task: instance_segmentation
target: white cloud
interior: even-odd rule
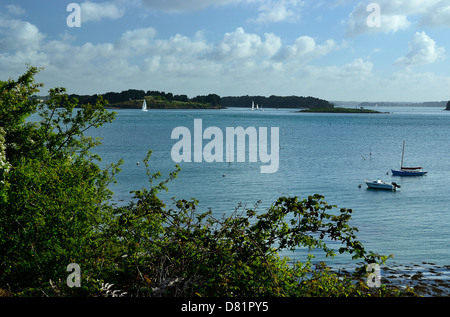
[[[125,56],[130,55],[139,55],[143,54],[148,53],[148,50],[156,36],[157,33],[155,29],[150,27],[151,28],[141,28],[133,30],[129,30],[124,33],[115,44],[116,48],[120,54]]]
[[[440,3],[440,5],[436,5],[433,9],[428,11],[423,17],[421,24],[424,25],[433,26],[437,27],[444,26],[450,27],[450,5],[446,4]]]
[[[431,25],[450,26],[449,17],[450,19],[450,7],[447,0],[380,0],[374,1],[366,0],[358,2],[350,15],[348,21],[347,34],[351,36],[355,36],[366,33],[375,33],[380,32],[389,33],[409,29],[413,24],[415,15],[422,25]],[[370,27],[367,22],[367,18],[373,13],[367,10],[369,4],[374,2],[379,5],[381,10],[381,27]]]
[[[0,16],[0,75],[7,77],[20,74],[25,66],[25,64],[37,65],[41,66],[49,63],[48,57],[41,49],[45,41],[46,36],[40,32],[37,26],[28,22],[15,19],[11,19]]]
[[[175,86],[183,84],[187,92],[189,87],[194,90],[203,89],[214,91],[210,85],[219,81],[231,90],[237,85],[243,87],[251,84],[260,90],[260,79],[264,76],[273,76],[283,82],[286,75],[296,72],[315,57],[325,55],[334,48],[335,44],[330,40],[322,44],[307,36],[301,36],[293,43],[284,45],[279,37],[271,32],[261,35],[247,32],[241,27],[236,28],[233,32],[225,33],[220,41],[213,43],[206,40],[202,32],[197,32],[193,37],[177,34],[168,38],[158,38],[155,28],[140,28],[126,31],[114,42],[75,44],[77,39],[69,36],[47,41],[37,28],[24,22],[16,20],[10,26],[17,25],[22,28],[15,28],[14,36],[18,36],[20,29],[31,27],[32,32],[25,32],[28,36],[22,40],[22,45],[12,46],[13,37],[8,39],[9,46],[0,57],[0,69],[5,69],[13,64],[17,67],[21,67],[27,62],[47,68],[40,76],[45,79],[46,86],[76,87],[83,87],[90,90],[80,93],[98,93],[124,89],[128,87],[148,89],[168,85],[163,89],[173,91]],[[291,52],[283,59],[274,58],[284,50]],[[36,41],[32,46],[30,41]],[[268,86],[273,81],[267,81]]]
[[[26,12],[23,8],[18,5],[14,5],[10,4],[12,5],[6,5],[6,8],[9,14],[14,15],[22,15],[26,13]]]
[[[206,8],[212,6],[223,5],[227,5],[232,3],[240,2],[244,0],[142,0],[143,4],[153,9],[164,11],[175,12],[194,11]]]
[[[242,27],[238,27],[235,31],[225,34],[222,41],[215,46],[209,55],[211,57],[218,60],[223,60],[232,61],[255,58],[255,59],[264,58],[269,58],[277,52],[281,45],[281,41],[279,37],[269,33],[265,33],[265,41],[259,35],[255,34],[246,33]]]
[[[99,21],[105,18],[112,19],[119,19],[124,15],[125,11],[123,8],[119,8],[114,4],[107,2],[100,3],[96,3],[87,1],[80,4],[81,10],[81,19],[83,23],[91,21]]]
[[[393,73],[390,77],[383,79],[384,88],[383,89],[388,96],[402,95],[397,92],[405,91],[410,97],[403,97],[403,100],[420,101],[426,101],[447,100],[448,92],[448,88],[450,85],[450,77],[446,75],[438,75],[432,72],[418,72],[408,67],[400,69],[398,72]]]
[[[264,1],[260,6],[258,10],[259,14],[257,18],[254,21],[258,23],[279,22],[290,21],[295,21],[299,20],[300,16],[300,8],[303,6],[304,2],[299,0],[288,0],[274,1],[270,0],[268,1]]]
[[[374,65],[370,61],[365,61],[360,58],[354,60],[343,65],[333,66],[310,66],[306,67],[309,73],[315,80],[328,82],[339,83],[345,83],[346,86],[351,82],[350,86],[355,85],[357,81],[363,81],[372,77],[372,73]]]
[[[368,11],[368,2],[360,2],[350,14],[348,22],[347,34],[351,36],[356,36],[364,33],[385,32],[385,33],[396,32],[400,30],[404,30],[409,28],[411,24],[403,10],[398,12],[392,8],[391,9],[383,3],[379,3],[381,11],[380,13],[381,25],[378,27],[374,27],[368,24],[368,17],[376,12]]]
[[[249,19],[249,21],[260,23],[267,23],[293,21],[299,21],[301,9],[306,1],[300,0],[188,0],[142,0],[143,4],[151,9],[169,12],[188,12],[201,10],[210,7],[224,6],[239,3],[244,3],[256,5],[258,14],[257,17]]]
[[[25,47],[32,49],[38,47],[41,42],[45,37],[34,24],[27,22],[15,19],[11,19],[0,16],[0,49],[3,51],[12,50]]]
[[[337,47],[336,43],[332,40],[327,40],[323,45],[318,45],[314,39],[308,36],[301,36],[296,39],[294,44],[283,47],[274,58],[274,59],[278,61],[289,60],[301,60],[305,62],[312,60],[312,59],[327,55],[330,52]]]
[[[326,99],[348,100],[350,98],[358,100],[360,94],[367,98],[367,93],[368,87],[374,87],[375,80],[371,72],[373,65],[370,63],[358,59],[340,66],[314,67],[309,67],[309,73],[306,77],[306,84],[313,95],[321,96]]]
[[[301,36],[296,39],[293,44],[283,44],[280,37],[272,33],[265,33],[263,39],[260,35],[252,33],[247,33],[242,27],[238,27],[235,31],[225,34],[222,41],[211,47],[205,55],[207,58],[224,63],[225,61],[228,66],[232,64],[242,68],[242,63],[256,63],[270,68],[271,69],[280,67],[280,63],[287,63],[292,61],[304,64],[316,58],[326,55],[339,47],[333,40],[326,40],[323,44],[319,44],[312,38],[308,36]]]
[[[341,76],[349,77],[353,79],[358,79],[370,77],[373,69],[373,63],[362,60],[364,59],[358,58],[351,62],[344,65],[340,70]]]
[[[415,65],[425,65],[434,63],[440,60],[444,57],[445,49],[437,46],[435,41],[428,36],[425,32],[416,32],[413,38],[409,43],[409,53],[404,57],[398,59],[395,63],[398,65],[414,66]]]

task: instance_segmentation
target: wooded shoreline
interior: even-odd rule
[[[268,97],[262,96],[232,96],[222,97],[216,94],[201,95],[191,98],[186,95],[176,95],[172,93],[167,93],[159,91],[149,91],[130,89],[119,93],[115,92],[109,92],[104,94],[84,95],[70,94],[69,98],[76,98],[82,104],[90,103],[94,104],[100,96],[108,102],[110,108],[120,108],[137,109],[141,107],[145,97],[146,102],[149,109],[220,109],[236,107],[251,107],[252,102],[264,108],[285,108],[314,109],[318,108],[325,109],[334,109],[334,104],[326,100],[310,96],[306,97],[300,96],[273,96]],[[47,97],[36,97],[44,99]]]

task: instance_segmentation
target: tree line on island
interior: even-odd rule
[[[201,105],[205,105],[216,108],[220,106],[220,96],[213,94],[202,96],[197,96],[193,98],[188,98],[188,96],[183,94],[179,95],[171,93],[166,93],[163,91],[153,91],[149,90],[147,91],[134,89],[130,89],[120,92],[108,92],[101,95],[111,106],[118,108],[140,108],[144,99],[145,98],[149,107],[160,108],[165,108],[171,106],[179,106],[184,105],[195,108]],[[90,103],[92,104],[96,102],[100,95],[95,94],[93,95],[83,95],[71,94],[69,97],[77,98],[81,103]]]
[[[221,97],[216,94],[201,95],[191,98],[183,94],[179,95],[162,91],[129,89],[121,92],[108,92],[101,95],[112,107],[123,108],[140,108],[143,99],[145,98],[149,108],[204,108],[208,107],[215,108],[244,107],[250,107],[253,102],[265,108],[299,108],[303,109],[308,108],[328,108],[334,108],[333,104],[325,100],[309,96],[308,97],[296,96],[277,96],[273,95],[269,97],[261,96],[233,96]],[[72,94],[68,97],[73,97],[78,99],[80,103],[89,103],[94,104],[100,95],[84,95]]]
[[[308,97],[296,96],[277,96],[273,95],[269,97],[259,96],[250,96],[246,96],[234,97],[225,97],[221,98],[221,105],[224,107],[246,107],[250,106],[253,102],[265,108],[315,108],[313,109],[322,108],[332,108],[335,106],[333,104],[325,100],[309,96]]]
[[[271,95],[270,97],[262,96],[231,96],[221,97],[216,94],[201,95],[191,98],[184,94],[174,94],[170,92],[151,90],[146,91],[135,89],[129,89],[121,92],[108,92],[104,94],[83,95],[75,94],[70,94],[69,98],[76,98],[82,104],[90,103],[95,104],[100,96],[107,101],[110,107],[119,108],[139,109],[142,105],[142,100],[146,99],[149,108],[213,108],[217,109],[235,107],[251,107],[252,102],[264,108],[292,108],[316,110],[323,112],[331,111],[337,113],[341,109],[347,110],[347,108],[338,107],[332,102],[322,99],[310,96],[306,97],[300,96],[279,96]],[[413,106],[416,104],[410,103],[403,104],[384,102],[361,102],[356,108],[360,109],[376,105],[391,106],[403,105],[406,106]],[[446,102],[435,102],[421,103],[416,105],[423,106],[435,106],[446,105],[445,110],[450,110],[450,101]],[[37,96],[35,94],[34,98],[46,100],[49,97]]]

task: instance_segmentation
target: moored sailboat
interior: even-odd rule
[[[403,141],[403,145],[402,156],[401,166],[400,170],[391,170],[393,175],[400,176],[422,176],[426,174],[427,172],[422,170],[424,169],[421,167],[404,167],[403,165],[404,153],[405,141]]]

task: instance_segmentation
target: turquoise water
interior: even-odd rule
[[[165,177],[176,166],[171,157],[171,148],[178,140],[170,139],[173,128],[183,126],[194,132],[194,119],[202,119],[203,129],[214,126],[225,132],[226,127],[271,127],[279,127],[279,171],[272,174],[260,174],[261,162],[205,163],[179,163],[182,170],[178,178],[169,184],[169,193],[162,196],[168,203],[172,197],[189,199],[193,197],[199,200],[199,206],[205,210],[210,206],[217,215],[232,212],[240,202],[250,207],[260,200],[259,210],[263,211],[282,195],[296,195],[302,197],[317,193],[325,196],[325,201],[340,207],[353,209],[352,225],[359,227],[358,237],[368,249],[384,254],[393,254],[395,263],[429,262],[439,264],[448,264],[450,257],[450,237],[447,232],[450,225],[449,189],[446,183],[450,176],[450,113],[440,108],[399,108],[378,108],[388,114],[323,114],[299,113],[292,109],[265,109],[260,112],[242,108],[219,110],[152,110],[145,112],[138,110],[115,110],[118,114],[116,120],[92,133],[103,138],[103,144],[95,150],[104,158],[102,164],[109,164],[123,158],[122,170],[116,177],[118,183],[110,188],[115,192],[115,200],[125,204],[131,197],[130,191],[148,186],[143,159],[150,148],[153,152],[150,162],[152,171],[161,171]],[[390,168],[400,168],[403,141],[406,142],[404,165],[422,166],[429,172],[426,176],[409,178],[390,175]],[[367,190],[364,179],[381,179],[387,182],[395,181],[402,186],[398,192]],[[304,255],[304,251],[300,250],[289,256],[301,259]],[[334,261],[347,261],[339,257]],[[210,141],[204,139],[203,146]]]

